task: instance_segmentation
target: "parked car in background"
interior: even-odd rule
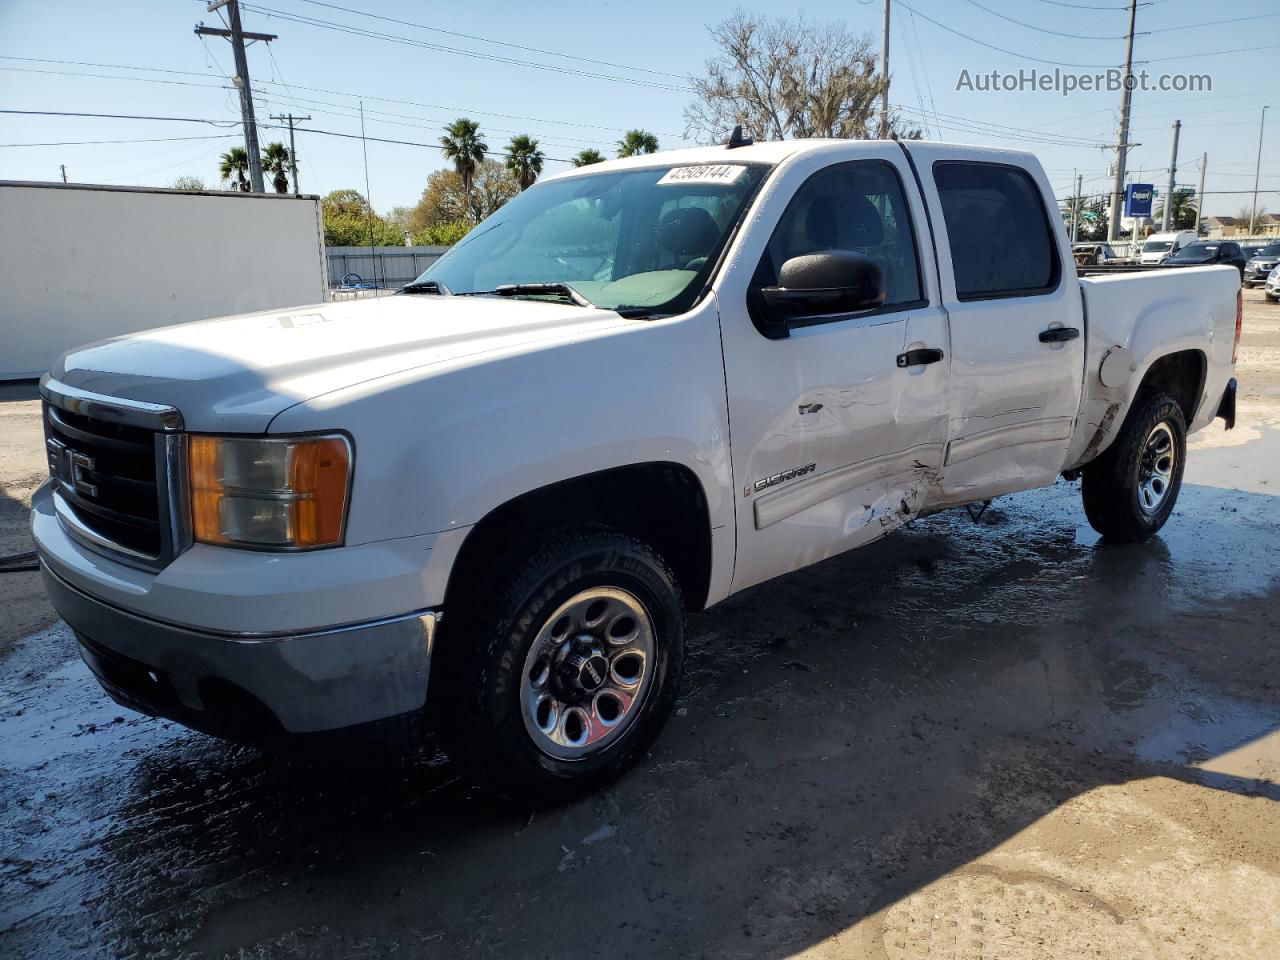
[[[1252,257],[1248,258],[1244,268],[1243,281],[1246,287],[1250,287],[1266,283],[1269,275],[1280,263],[1280,242],[1267,245],[1256,252]]]
[[[1245,259],[1239,245],[1231,241],[1197,241],[1184,247],[1178,252],[1165,259],[1163,265],[1169,267],[1201,266],[1218,264],[1235,266],[1240,272],[1243,281],[1245,270]]]
[[[1120,256],[1108,243],[1099,243],[1079,242],[1072,245],[1072,254],[1077,266],[1116,265],[1125,264],[1130,262],[1129,258]]]
[[[1267,279],[1265,285],[1265,297],[1268,302],[1277,302],[1280,298],[1280,266],[1272,270]]]
[[[1189,244],[1197,242],[1199,236],[1193,231],[1180,231],[1178,232],[1156,233],[1148,237],[1143,243],[1137,259],[1138,264],[1160,264],[1168,257],[1179,252],[1183,248]]]
[[[1241,250],[1247,262],[1268,246],[1266,243],[1250,243],[1241,245]]]

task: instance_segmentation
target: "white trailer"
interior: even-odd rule
[[[81,344],[192,320],[324,301],[326,288],[325,255],[319,198],[313,195],[271,195],[74,184],[0,181],[0,380],[35,378],[46,372],[61,353]]]

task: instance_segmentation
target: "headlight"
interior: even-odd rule
[[[249,546],[284,549],[306,549],[337,545],[343,540],[352,455],[349,440],[340,435],[275,438],[240,438],[192,435],[189,444],[189,468],[194,539],[199,542],[228,546]]]

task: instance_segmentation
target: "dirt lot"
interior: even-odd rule
[[[558,812],[531,815],[477,797],[455,781],[448,763],[426,755],[392,768],[336,759],[273,759],[115,708],[96,687],[29,573],[0,575],[0,953],[7,957],[499,957],[1184,958],[1280,956],[1280,492],[1280,309],[1248,291],[1239,428],[1226,434],[1219,423],[1195,438],[1178,511],[1160,537],[1140,547],[1102,547],[1084,521],[1074,484],[1001,499],[976,523],[962,510],[918,522],[883,543],[741,595],[691,620],[692,654],[679,712],[647,761],[613,788]],[[20,507],[43,471],[35,403],[0,401],[0,554],[24,548]]]

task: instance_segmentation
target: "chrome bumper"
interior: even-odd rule
[[[102,602],[76,588],[42,565],[45,587],[56,610],[76,632],[84,659],[108,693],[122,705],[145,713],[168,717],[196,729],[237,740],[263,739],[275,734],[301,734],[344,729],[422,710],[425,705],[430,664],[439,611],[431,611],[289,636],[234,635],[202,632],[145,618]]]

